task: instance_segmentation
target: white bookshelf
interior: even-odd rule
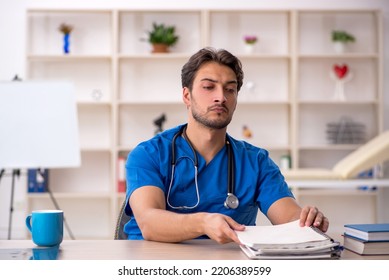
[[[245,76],[234,118],[229,128],[229,134],[242,140],[242,126],[247,125],[254,134],[249,142],[267,149],[277,164],[282,155],[291,155],[293,167],[330,167],[340,159],[355,149],[358,145],[333,145],[326,141],[325,129],[328,122],[335,121],[345,113],[366,125],[368,139],[382,131],[382,19],[379,11],[361,10],[321,11],[297,10],[59,10],[27,10],[27,66],[29,79],[70,80],[75,84],[79,120],[82,166],[75,169],[51,170],[49,183],[78,239],[97,238],[113,238],[116,219],[124,194],[117,192],[117,158],[126,154],[140,142],[154,136],[153,120],[165,113],[167,117],[164,129],[186,122],[186,110],[181,100],[180,70],[190,55],[205,46],[228,49],[242,60]],[[154,21],[175,26],[181,40],[166,54],[151,54],[149,44],[141,40]],[[332,100],[334,83],[328,76],[333,63],[347,63],[354,74],[353,81],[346,85],[346,101]],[[346,29],[358,39],[346,53],[340,55],[333,52],[330,36],[332,29]],[[70,55],[62,54],[62,36],[57,27],[63,22],[74,26],[71,38]],[[38,208],[53,207],[48,194],[28,194],[28,211]],[[302,202],[315,202],[324,194],[315,190],[305,192],[296,190],[296,196]],[[246,53],[243,41],[244,35],[257,35],[259,40],[253,53]],[[350,193],[359,202],[361,195]],[[327,191],[328,196],[337,196],[333,191]]]

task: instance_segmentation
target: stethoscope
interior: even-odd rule
[[[171,178],[167,195],[167,203],[171,208],[176,209],[194,209],[199,205],[200,201],[199,191],[197,178],[198,174],[198,159],[197,154],[192,145],[190,141],[186,135],[186,125],[181,128],[179,132],[175,134],[172,140],[172,144],[171,148],[172,152],[172,158],[171,163],[172,169],[171,174]],[[181,134],[188,143],[192,151],[194,156],[194,160],[192,160],[195,170],[195,181],[197,201],[194,205],[190,206],[175,206],[171,205],[170,201],[170,197],[174,176],[175,167],[177,162],[176,157],[176,151],[175,146],[176,140]],[[224,205],[227,209],[236,209],[239,205],[239,200],[234,194],[234,159],[230,142],[226,140],[227,149],[228,157],[228,166],[227,175],[228,173],[227,196]]]

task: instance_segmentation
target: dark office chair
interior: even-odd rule
[[[125,199],[121,207],[119,215],[117,221],[116,226],[114,239],[117,240],[126,240],[128,237],[126,233],[124,233],[123,228],[124,230],[124,225],[132,218],[126,214],[125,211],[126,204],[126,200]]]

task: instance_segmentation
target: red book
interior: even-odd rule
[[[125,169],[125,158],[123,157],[119,157],[118,160],[118,192],[125,192],[126,190],[126,186]]]

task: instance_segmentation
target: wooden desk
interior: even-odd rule
[[[248,260],[237,244],[233,243],[220,245],[211,240],[193,240],[181,243],[175,244],[146,241],[112,240],[64,240],[60,246],[57,259],[62,260]],[[3,250],[18,249],[23,250],[27,260],[32,254],[32,250],[40,248],[33,244],[31,240],[0,240],[0,252]],[[351,252],[347,250],[343,250],[341,259],[368,260],[373,259],[389,260],[389,255],[362,256]]]

